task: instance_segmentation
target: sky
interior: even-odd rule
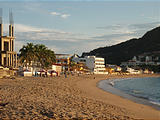
[[[75,53],[80,55],[84,52],[88,52],[96,48],[101,47],[109,46],[117,44],[133,38],[139,38],[143,36],[146,32],[156,27],[160,26],[160,0],[131,0],[133,1],[125,0],[111,0],[113,1],[105,0],[98,1],[94,0],[50,0],[38,2],[37,0],[0,0],[0,6],[3,10],[3,14],[4,34],[8,36],[9,12],[10,8],[13,13],[16,39],[15,40],[15,51],[19,52],[20,48],[30,42],[37,44],[45,44],[49,48],[55,51],[55,53],[62,53],[73,54]]]

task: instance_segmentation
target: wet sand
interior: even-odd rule
[[[58,77],[49,78],[35,77],[18,77],[15,79],[0,79],[0,118],[5,119],[76,119],[74,118],[81,119],[109,119],[114,120],[127,119],[125,120],[132,119],[156,119],[156,120],[160,119],[160,111],[156,110],[149,106],[144,105],[135,103],[129,100],[123,98],[104,91],[97,87],[97,81],[104,80],[110,78],[138,77],[158,76],[156,75],[112,75],[82,75],[78,76],[76,75],[74,76],[68,76],[66,79],[64,76]]]

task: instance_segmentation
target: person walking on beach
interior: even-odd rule
[[[64,75],[65,73],[65,78],[67,78],[67,74],[65,69]]]

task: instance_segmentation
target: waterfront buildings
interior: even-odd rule
[[[144,72],[141,70],[136,70],[132,68],[127,67],[126,72],[130,73],[131,74],[142,74]]]
[[[122,68],[121,67],[116,65],[106,64],[106,69],[109,74],[118,74],[122,72]]]
[[[108,74],[108,72],[106,70],[105,65],[104,58],[97,57],[95,56],[87,56],[85,57],[86,59],[86,66],[95,74]]]
[[[146,53],[138,56],[134,56],[131,60],[128,60],[127,62],[123,62],[122,61],[121,66],[133,66],[148,65],[160,65],[160,53],[156,52],[156,54],[154,53]]]
[[[75,53],[72,57],[72,61],[74,61],[76,63],[81,63],[85,64],[86,62],[86,58],[80,57],[76,54]]]
[[[59,76],[62,71],[62,65],[60,64],[54,64],[56,63],[52,64],[52,70],[56,71],[58,75]]]
[[[0,15],[0,66],[2,66],[10,68],[16,68],[17,66],[17,54],[14,50],[14,39],[15,41],[14,33],[14,29],[13,20],[12,13],[8,14],[10,15],[10,19],[9,32],[9,36],[4,36],[3,33],[3,27],[2,18]]]
[[[86,56],[83,58],[76,56],[72,59],[72,60],[77,63],[81,63],[85,64],[85,65],[90,71],[91,72],[95,74],[108,74],[108,72],[106,70],[105,65],[104,58],[102,58],[94,56]]]
[[[60,64],[62,67],[62,71],[69,71],[69,69],[70,71],[69,66],[71,62],[71,56],[73,55],[69,54],[55,54],[56,58],[56,64]]]
[[[85,72],[89,72],[90,71],[86,65],[86,58],[80,57],[76,54],[73,55],[71,61],[72,59],[72,65],[73,63],[71,71],[72,70],[73,71],[77,71],[85,73]]]

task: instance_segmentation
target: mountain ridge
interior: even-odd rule
[[[145,53],[145,52],[149,52],[160,51],[160,26],[159,26],[147,32],[140,38],[134,38],[118,44],[107,47],[101,47],[93,50],[87,53],[82,53],[82,57],[83,57],[87,55],[94,55],[98,57],[102,57],[105,58],[105,62],[111,64],[115,64],[120,65],[120,63],[131,59],[134,56]]]

